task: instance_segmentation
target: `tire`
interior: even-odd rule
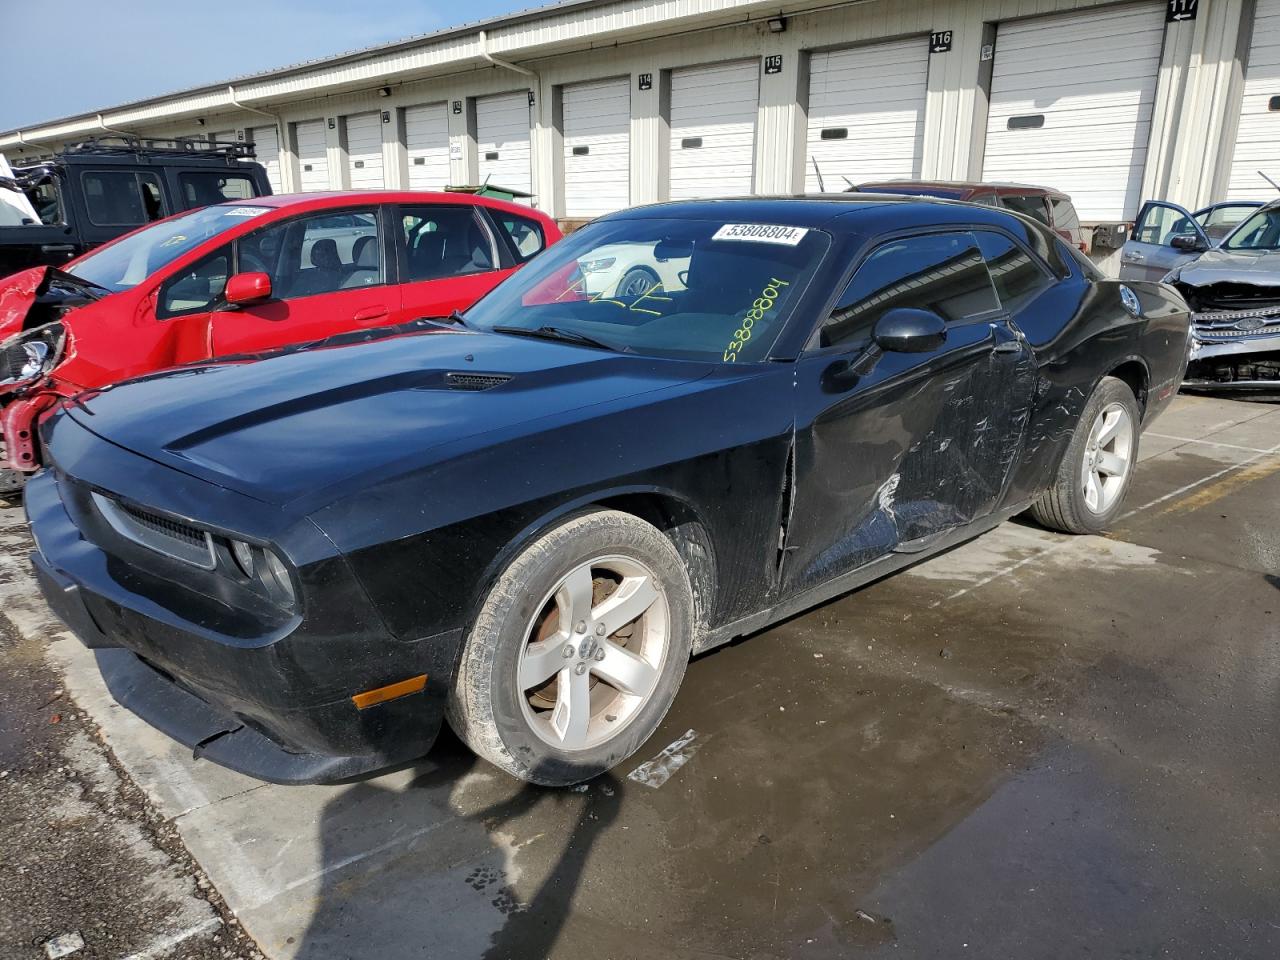
[[[627,271],[619,281],[615,289],[615,296],[626,296],[639,297],[648,292],[655,284],[659,283],[659,278],[653,271],[641,266],[636,266]]]
[[[0,467],[0,501],[13,502],[20,500],[27,478],[27,474],[21,471]],[[0,439],[0,462],[3,462],[5,455],[5,442]]]
[[[1052,485],[1031,508],[1032,518],[1047,528],[1075,534],[1096,534],[1107,528],[1120,512],[1137,462],[1140,416],[1138,403],[1130,387],[1118,378],[1106,377],[1100,383],[1085,407]],[[1107,437],[1110,419],[1119,413],[1113,432]],[[1094,473],[1093,490],[1089,490],[1089,473]]]
[[[492,585],[468,634],[446,709],[451,728],[475,753],[519,779],[548,786],[566,786],[595,777],[631,756],[652,735],[673,701],[690,657],[694,610],[688,574],[675,547],[658,529],[628,513],[596,509],[570,517],[522,550]],[[620,619],[641,608],[643,612],[629,621]]]

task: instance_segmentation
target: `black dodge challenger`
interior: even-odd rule
[[[992,208],[917,198],[853,195],[831,198],[724,200],[655,205],[605,217],[548,250],[464,314],[276,354],[187,367],[78,398],[43,426],[49,468],[26,488],[36,570],[50,605],[95,652],[115,699],[208,759],[267,780],[294,783],[341,779],[426,753],[445,718],[476,752],[515,776],[547,785],[582,781],[628,758],[652,734],[675,697],[689,658],[972,537],[1022,510],[1059,531],[1096,532],[1117,516],[1134,468],[1141,430],[1172,398],[1188,360],[1188,307],[1161,283],[1109,281],[1041,225]]]

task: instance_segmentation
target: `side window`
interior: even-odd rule
[[[148,172],[120,171],[85,171],[81,179],[90,222],[98,226],[137,226],[162,218],[165,214],[159,179],[155,174]]]
[[[1010,195],[1006,194],[1002,198],[1005,207],[1016,212],[1030,217],[1048,226],[1049,218],[1044,196],[1038,195],[1027,196],[1023,195]]]
[[[161,285],[158,296],[157,319],[166,319],[193,313],[207,312],[218,304],[225,289],[230,269],[229,248],[223,248],[171,277]]]
[[[483,228],[470,207],[461,205],[402,206],[400,220],[407,265],[407,282],[424,281],[477,273],[495,269],[496,260],[490,236]]]
[[[239,241],[240,271],[245,272],[265,272],[271,277],[273,296],[278,299],[292,299],[385,283],[384,266],[382,262],[382,241],[377,210],[366,210],[325,213],[286,220],[249,235]]]
[[[1161,204],[1152,204],[1147,207],[1136,224],[1133,237],[1140,242],[1157,245],[1168,246],[1174,236],[1194,232],[1191,220],[1176,208]]]
[[[257,195],[252,179],[246,175],[216,171],[180,172],[179,179],[183,197],[184,206],[189,209],[215,204],[228,200],[248,199]]]
[[[1253,213],[1258,208],[1238,205],[1221,205],[1199,213],[1194,216],[1211,241],[1217,242],[1223,239],[1249,215]]]
[[[546,244],[542,226],[535,220],[491,209],[490,214],[512,241],[519,262],[526,262],[545,248]]]
[[[1075,234],[1080,228],[1080,222],[1077,213],[1070,199],[1059,197],[1050,197],[1054,229],[1069,231]]]
[[[1052,284],[1052,280],[1036,260],[1020,246],[1004,235],[988,231],[976,231],[975,234],[1002,308],[1014,313],[1018,312]]]
[[[26,191],[27,198],[37,213],[42,224],[47,225],[55,225],[65,223],[65,218],[56,183],[52,180],[48,180],[31,189]]]
[[[952,232],[907,237],[889,241],[874,249],[859,267],[822,330],[822,346],[849,342],[869,336],[876,321],[889,309],[903,307],[929,309],[951,323],[1000,309],[982,253],[973,234],[968,232]]]

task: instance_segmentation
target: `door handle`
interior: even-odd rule
[[[1136,250],[1127,254],[1122,257],[1123,262],[1134,263],[1140,263],[1145,262],[1145,256]]]
[[[383,306],[376,306],[363,309],[354,313],[353,320],[356,322],[364,322],[379,319],[388,315],[389,311],[387,307]]]
[[[43,244],[40,249],[42,253],[58,254],[75,252],[75,247],[71,244]]]

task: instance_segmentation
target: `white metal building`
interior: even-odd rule
[[[151,137],[227,135],[254,141],[276,189],[284,191],[390,187],[424,189],[484,181],[533,192],[535,205],[559,217],[586,218],[630,205],[673,198],[812,190],[886,178],[1017,180],[1057,187],[1071,194],[1086,224],[1131,220],[1143,198],[1169,198],[1192,207],[1230,196],[1266,198],[1275,195],[1258,170],[1280,181],[1280,0],[809,0],[768,4],[754,0],[569,0],[559,5],[0,134],[0,150],[16,162],[109,129]]]

